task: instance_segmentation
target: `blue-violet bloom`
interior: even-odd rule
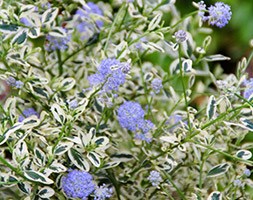
[[[111,197],[113,193],[113,189],[111,188],[106,187],[106,186],[104,183],[103,185],[98,187],[98,185],[96,188],[94,192],[94,200],[104,200]]]
[[[155,170],[154,170],[150,172],[150,174],[147,179],[151,182],[152,186],[158,187],[157,186],[162,182],[162,178],[159,172]]]
[[[156,94],[158,94],[163,87],[162,82],[163,81],[159,78],[154,78],[156,79],[153,79],[151,83],[151,87]]]
[[[39,115],[38,112],[37,112],[32,108],[27,108],[27,110],[26,108],[20,116],[19,115],[18,122],[22,122],[24,119],[29,117],[33,115],[37,116],[39,119]]]
[[[74,171],[70,171],[67,175],[62,178],[62,188],[66,195],[70,198],[79,198],[83,200],[85,200],[95,189],[95,185],[93,182],[93,177],[89,173],[85,171],[73,170]]]

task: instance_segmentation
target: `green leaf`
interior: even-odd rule
[[[17,44],[20,45],[24,43],[26,41],[27,37],[27,33],[25,31],[21,31],[23,32],[18,33],[13,39],[11,43],[13,44]]]
[[[241,122],[242,122],[245,128],[251,131],[253,131],[253,124],[249,119],[241,118]]]
[[[20,189],[20,191],[28,195],[31,193],[31,185],[29,183],[25,182],[20,182],[17,184],[19,189]]]
[[[65,114],[64,110],[57,104],[53,104],[51,108],[51,111],[56,121],[57,121],[62,124],[66,123],[65,122],[66,117]]]
[[[42,24],[49,24],[54,21],[57,16],[59,9],[54,7],[53,8],[46,10],[42,15]]]
[[[34,151],[34,155],[35,157],[34,162],[39,166],[44,166],[46,161],[45,153],[41,150],[39,148],[35,148]]]
[[[247,160],[251,158],[252,157],[252,153],[250,151],[246,150],[239,150],[238,152],[237,150],[236,156],[245,160]]]
[[[222,55],[220,54],[215,54],[217,55],[213,55],[204,57],[204,60],[208,61],[207,62],[222,61],[226,60],[230,60],[230,58]]]
[[[0,31],[7,32],[5,31],[10,32],[14,32],[18,30],[18,26],[13,24],[1,24],[0,27]]]
[[[68,151],[68,155],[73,164],[81,170],[88,171],[89,171],[90,167],[88,162],[85,159],[81,153],[76,150],[72,148]]]
[[[52,197],[55,193],[55,191],[51,188],[46,186],[46,187],[41,188],[38,193],[38,195],[42,198],[48,198]]]
[[[209,171],[207,175],[209,177],[215,177],[223,174],[227,172],[230,166],[228,165],[230,164],[224,163],[219,165],[218,165],[214,167],[210,170]]]
[[[54,154],[57,155],[61,155],[68,151],[73,145],[73,143],[71,142],[60,142],[56,147],[54,151]]]
[[[222,194],[220,192],[216,191],[212,192],[208,197],[207,200],[222,200]]]
[[[209,101],[207,107],[206,113],[209,120],[213,118],[216,112],[216,107],[217,109],[215,97],[212,95],[211,97],[210,95]]]
[[[68,91],[72,89],[76,83],[75,79],[71,78],[68,78],[64,79],[61,83],[61,91]]]
[[[28,170],[24,171],[24,176],[28,179],[32,181],[42,183],[47,185],[55,183],[54,182],[54,181],[50,179],[43,174],[39,172],[32,170]]]
[[[94,152],[89,152],[87,155],[88,158],[95,167],[99,167],[101,163],[100,159],[98,155],[99,154],[97,154]]]
[[[13,133],[17,130],[21,129],[21,128],[23,125],[24,124],[19,122],[15,124],[14,123],[13,127],[10,128],[4,132],[4,134],[0,136],[0,145],[4,144],[12,133]]]

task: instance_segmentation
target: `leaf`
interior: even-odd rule
[[[42,188],[41,188],[38,193],[38,195],[42,198],[48,198],[52,197],[55,193],[55,191],[51,188],[46,186]]]
[[[26,118],[23,120],[23,124],[22,129],[27,129],[25,130],[30,129],[31,129],[39,125],[40,121],[37,116],[33,115],[30,117]]]
[[[250,151],[246,150],[239,150],[238,152],[237,150],[236,156],[245,160],[247,160],[251,158],[252,157],[252,153]]]
[[[214,95],[210,96],[207,107],[206,113],[209,120],[213,118],[216,112],[216,108],[217,109],[215,97],[213,96]]]
[[[49,168],[48,169],[55,173],[61,173],[67,171],[67,168],[60,163],[54,162],[49,166]]]
[[[96,137],[93,142],[99,147],[104,147],[109,143],[109,139],[107,137],[101,136],[100,137]]]
[[[114,160],[112,161],[123,162],[127,162],[133,159],[133,156],[131,154],[125,153],[117,153],[119,154],[115,154],[111,155],[111,158]]]
[[[21,128],[23,125],[24,124],[19,122],[15,124],[14,123],[13,127],[9,128],[7,131],[5,131],[3,135],[0,135],[0,145],[4,144],[12,133],[13,133],[17,130],[21,129]]]
[[[14,32],[18,30],[18,26],[13,24],[1,24],[0,27],[0,31],[5,32]]]
[[[50,35],[54,37],[64,38],[68,36],[67,35],[65,29],[56,27],[50,31],[49,34]]]
[[[98,155],[99,154],[97,154],[94,152],[89,152],[87,155],[88,158],[95,167],[99,167],[101,163],[100,159]]]
[[[207,175],[209,177],[215,177],[223,174],[227,172],[230,166],[228,165],[230,164],[224,163],[223,164],[217,165],[210,170],[209,171]]]
[[[61,155],[68,151],[73,145],[73,143],[71,142],[60,142],[56,147],[54,150],[54,154],[57,155]]]
[[[89,171],[90,167],[88,162],[84,159],[82,154],[73,148],[72,148],[68,151],[68,155],[73,164],[81,170],[85,171]]]
[[[20,182],[17,184],[19,189],[20,189],[20,191],[28,195],[31,193],[31,185],[27,182]]]
[[[182,63],[182,67],[183,71],[187,73],[187,72],[191,72],[192,70],[192,60],[188,59],[184,60]]]
[[[220,192],[216,191],[212,192],[208,197],[207,200],[222,200],[222,194]]]
[[[26,39],[27,39],[27,35],[26,31],[21,31],[16,35],[15,35],[11,42],[11,44],[14,44],[12,45],[16,44],[20,45],[24,43],[25,43]]]
[[[24,172],[24,176],[28,179],[32,181],[42,183],[47,185],[55,183],[54,182],[54,181],[50,179],[43,174],[39,172],[32,170],[25,170]]]
[[[251,131],[253,131],[253,124],[250,120],[245,118],[241,118],[241,122],[242,122],[245,128]]]
[[[217,55],[213,55],[204,57],[204,60],[208,61],[207,62],[222,61],[226,60],[230,60],[230,58],[222,55],[220,54],[215,54]]]
[[[35,148],[34,151],[34,156],[35,156],[34,160],[35,164],[37,164],[39,166],[43,166],[45,165],[46,157],[44,152],[38,148]]]
[[[157,27],[158,27],[162,17],[162,13],[159,12],[150,22],[148,26],[148,30],[151,31],[155,29]]]
[[[54,21],[57,16],[59,9],[55,7],[54,7],[52,8],[51,8],[45,11],[42,15],[42,20],[41,20],[44,25],[47,24],[49,24]]]
[[[56,121],[57,121],[62,124],[66,123],[65,122],[66,117],[65,114],[64,110],[57,104],[56,103],[52,105],[51,109],[50,109]]]
[[[34,87],[33,86],[33,90],[35,95],[44,99],[44,98],[47,99],[48,99],[48,95],[49,96],[47,92],[44,88]]]
[[[40,29],[35,27],[33,27],[29,29],[28,36],[33,39],[38,38],[40,35]]]
[[[107,169],[116,167],[117,166],[121,163],[117,161],[113,161],[113,162],[106,163],[103,167],[103,169]]]
[[[68,91],[72,89],[76,83],[75,79],[73,78],[68,78],[64,79],[61,83],[61,91]]]
[[[15,146],[14,148],[13,155],[13,159],[18,163],[26,157],[30,156],[29,155],[27,145],[25,141],[21,140],[19,140]]]

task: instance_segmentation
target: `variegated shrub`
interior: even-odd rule
[[[65,0],[8,1],[0,0],[0,79],[1,83],[0,106],[0,199],[61,199],[183,199],[253,199],[252,191],[253,183],[250,177],[253,163],[251,151],[253,147],[249,139],[253,129],[253,81],[247,77],[245,71],[251,59],[244,58],[239,62],[236,74],[224,75],[218,62],[227,62],[228,57],[219,54],[209,55],[209,48],[212,44],[212,26],[223,27],[229,22],[232,14],[229,6],[220,1],[208,7],[203,1],[193,3],[194,12],[182,17],[173,0],[118,0],[107,2],[86,2],[82,0],[69,1]]]

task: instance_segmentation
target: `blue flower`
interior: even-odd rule
[[[162,178],[159,172],[155,170],[154,170],[150,172],[150,174],[147,179],[151,182],[152,186],[158,187],[157,186],[162,182]]]
[[[126,101],[119,107],[117,112],[118,114],[118,118],[119,122],[122,127],[127,129],[131,131],[135,131],[139,128],[140,124],[143,126],[144,117],[145,113],[140,104],[136,102],[128,101]]]
[[[57,50],[62,50],[62,51],[67,49],[68,48],[68,44],[71,39],[71,35],[69,34],[67,34],[67,30],[65,29],[62,30],[68,35],[65,37],[59,37],[53,36],[48,34],[46,37],[47,41],[46,46],[46,50],[49,51],[53,51],[59,49]]]
[[[251,172],[247,167],[244,171],[244,175],[248,177],[251,175]]]
[[[20,116],[19,115],[18,122],[22,122],[24,119],[29,117],[33,115],[37,116],[39,119],[39,115],[38,112],[37,112],[32,108],[27,108],[27,110],[26,108]]]
[[[252,94],[253,96],[253,78],[250,79],[245,81],[244,80],[245,89],[243,94],[244,98],[249,100],[251,96],[253,97]]]
[[[118,120],[122,128],[126,128],[127,130],[137,132],[141,132],[135,134],[135,139],[137,139],[148,142],[149,144],[152,140],[152,138],[150,134],[148,134],[150,130],[154,128],[155,127],[153,123],[151,121],[147,120],[144,119],[145,113],[140,104],[136,102],[128,101],[126,101],[119,107],[117,111],[118,115]]]
[[[122,63],[115,59],[106,59],[102,61],[98,68],[98,72],[88,77],[88,80],[91,86],[97,86],[101,84],[104,84],[101,92],[104,92],[117,91],[120,85],[122,85],[125,83],[125,79],[126,75],[123,71],[126,71],[126,68],[125,63]]]
[[[95,185],[92,180],[94,179],[92,177],[88,172],[84,171],[74,170],[70,172],[67,175],[62,178],[62,188],[66,195],[70,198],[79,198],[83,200],[84,200],[94,191],[95,187]]]
[[[153,81],[151,83],[151,87],[157,95],[163,87],[162,82],[162,80],[158,78],[157,78],[153,79]]]
[[[237,179],[233,181],[234,186],[237,187],[242,187],[243,185],[241,181],[242,180]]]
[[[105,187],[107,186],[104,184],[103,185],[98,187],[98,185],[96,188],[94,192],[95,198],[94,196],[94,200],[105,200],[106,198],[110,198],[112,196],[113,190],[112,188]]]
[[[31,27],[32,25],[26,17],[21,17],[20,20],[21,23],[28,27]]]
[[[232,13],[230,7],[222,2],[218,2],[214,4],[216,5],[215,6],[211,6],[208,8],[210,16],[209,17],[209,21],[211,25],[215,25],[220,28],[224,27],[228,23],[231,18]]]
[[[216,2],[214,6],[212,4],[208,9],[209,16],[205,16],[206,6],[203,1],[202,1],[198,3],[199,7],[199,16],[201,17],[202,21],[210,21],[208,22],[212,25],[215,25],[220,28],[224,27],[228,23],[231,18],[232,14],[230,7],[222,2]]]
[[[80,32],[85,32],[87,28],[93,29],[91,28],[93,28],[92,24],[87,21],[87,19],[90,19],[90,15],[95,14],[102,16],[103,16],[103,12],[102,11],[96,4],[92,2],[89,2],[85,5],[89,7],[90,8],[84,7],[82,8],[84,9],[79,9],[76,11],[76,15],[78,16],[79,23],[76,28]],[[103,21],[99,20],[96,20],[95,22],[97,27],[100,28],[104,27],[103,26]]]
[[[178,30],[174,35],[175,39],[176,37],[176,42],[179,43],[181,43],[187,40],[187,33],[183,30]]]

